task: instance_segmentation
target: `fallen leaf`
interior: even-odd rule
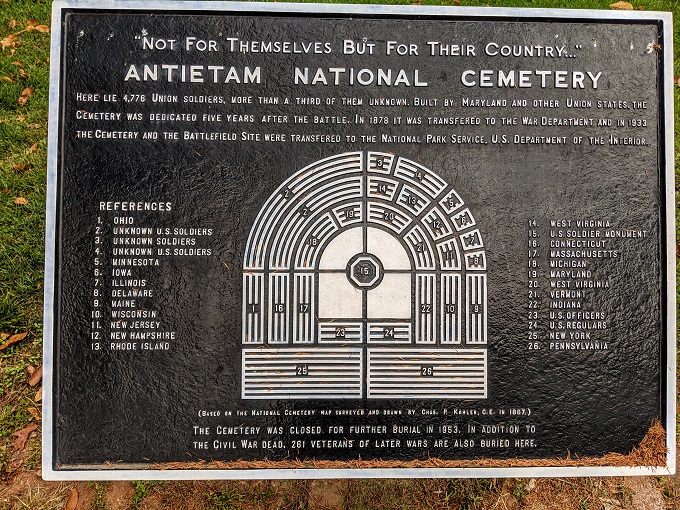
[[[6,76],[3,76],[2,79],[7,82],[12,83],[13,81],[10,77]]]
[[[17,49],[13,48],[9,51],[8,55],[9,53],[9,56],[13,56],[16,50]]]
[[[456,5],[460,5],[460,0],[453,0],[453,3]]]
[[[3,191],[4,194],[8,194],[9,193],[9,189],[8,188],[4,188]]]
[[[33,94],[33,90],[31,87],[27,87],[22,91],[21,95],[18,100],[18,102],[20,106],[24,106],[28,100]]]
[[[17,205],[27,205],[28,202],[26,198],[22,197],[17,197],[16,199],[15,197],[14,203]]]
[[[23,69],[20,69],[19,72],[20,77],[25,79],[29,77],[28,73]]]
[[[21,115],[19,116],[17,116],[16,120],[19,122],[23,122],[25,120],[25,116]]]
[[[71,491],[65,507],[64,506],[64,510],[75,510],[79,498],[77,490],[75,488],[71,488]]]
[[[620,1],[609,5],[611,9],[620,10],[634,10],[634,8],[632,4],[628,2],[622,0]]]
[[[4,339],[9,337],[11,335],[8,333],[2,332],[4,333],[0,333],[0,340],[4,340]]]
[[[38,21],[34,19],[30,19],[32,20],[28,20],[26,24],[26,29],[29,29],[35,27],[37,24],[38,26]]]
[[[12,434],[13,436],[17,436],[13,443],[16,450],[20,451],[24,449],[29,436],[32,432],[38,428],[37,424],[33,423],[18,431]]]
[[[42,364],[41,366],[34,370],[32,374],[30,374],[30,376],[28,380],[28,383],[30,387],[34,387],[42,380],[43,370]]]
[[[28,170],[30,166],[28,165],[30,164],[25,164],[21,165],[15,165],[13,168],[14,171],[19,173],[20,172]]]
[[[10,336],[8,340],[1,345],[0,346],[0,350],[3,350],[12,345],[22,340],[27,336],[27,332],[23,332],[25,333],[21,333],[15,334]]]
[[[40,402],[42,401],[43,391],[41,386],[36,393],[34,400],[36,402]]]
[[[37,129],[41,127],[42,126],[38,123],[32,123],[28,125],[28,128],[33,129]]]
[[[3,51],[7,48],[12,48],[19,44],[16,41],[14,35],[9,35],[1,40],[0,43],[2,45],[2,49]]]
[[[27,409],[27,410],[32,417],[33,418],[38,422],[41,422],[42,418],[41,412],[40,412],[38,408],[32,407],[28,408]]]
[[[50,29],[48,26],[44,25],[38,25],[34,27],[35,30],[41,33],[47,33],[51,30]]]
[[[32,153],[37,151],[38,145],[37,143],[34,143],[29,149],[30,152]]]
[[[12,63],[12,64],[19,67],[23,67],[24,64],[20,61],[15,61],[13,62]]]
[[[15,19],[12,19],[8,24],[8,28],[12,29],[16,27],[17,23]]]

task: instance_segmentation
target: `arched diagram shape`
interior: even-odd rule
[[[332,156],[309,165],[290,177],[269,197],[253,223],[244,255],[242,333],[242,395],[243,399],[386,398],[419,398],[481,399],[487,396],[487,285],[485,245],[474,217],[459,195],[437,174],[414,161],[379,152],[352,152]]]

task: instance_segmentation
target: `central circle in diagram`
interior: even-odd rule
[[[377,287],[383,279],[384,270],[381,262],[375,255],[369,254],[358,254],[351,258],[347,265],[347,276],[350,282],[356,287],[362,289],[371,289]]]

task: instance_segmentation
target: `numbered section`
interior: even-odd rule
[[[482,349],[469,349],[457,351],[448,350],[398,349],[390,349],[368,348],[367,398],[388,399],[400,398],[406,399],[441,398],[472,399],[486,398],[487,362],[487,351]]]
[[[242,354],[243,375],[242,380],[242,399],[348,399],[361,398],[363,393],[362,381],[363,351],[357,348],[346,348],[340,349],[326,348],[304,349],[296,348],[295,350],[285,349],[243,349]]]

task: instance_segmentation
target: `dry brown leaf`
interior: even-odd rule
[[[9,333],[2,332],[1,334],[0,332],[0,340],[3,340],[11,336]]]
[[[8,188],[4,188],[3,191],[4,194],[8,194],[9,193],[9,189]],[[0,350],[2,350],[1,347]]]
[[[616,10],[634,10],[634,8],[632,4],[628,2],[621,0],[621,1],[611,4],[610,3],[610,8]]]
[[[30,167],[30,165],[28,164],[25,164],[21,165],[15,165],[13,168],[14,171],[19,173],[20,172],[28,170]]]
[[[13,443],[16,450],[20,451],[24,449],[29,436],[33,431],[37,429],[37,424],[33,423],[20,430],[12,434],[13,436],[17,436]]]
[[[33,94],[33,90],[31,87],[27,87],[22,91],[21,95],[18,100],[18,102],[20,106],[24,106],[28,100]]]
[[[8,24],[8,28],[12,29],[16,27],[17,23],[15,19],[12,19]]]
[[[42,126],[38,123],[32,123],[28,125],[28,128],[33,129],[38,129]]]
[[[27,332],[23,332],[25,333],[21,333],[15,334],[10,336],[8,340],[1,345],[0,346],[0,350],[3,350],[12,345],[22,340],[27,336]]]
[[[2,79],[7,82],[12,83],[13,81],[10,77],[6,76],[3,76]]]
[[[77,506],[79,498],[78,492],[75,488],[71,488],[71,491],[65,507],[64,506],[64,510],[74,510]]]
[[[39,409],[35,407],[29,407],[31,408],[27,408],[27,410],[33,419],[38,422],[41,422],[42,418],[42,417],[41,413]]]
[[[20,61],[15,61],[13,62],[12,63],[12,64],[19,67],[23,67],[25,65]]]
[[[6,48],[12,48],[19,44],[18,43],[15,39],[15,35],[8,35],[7,37],[3,38],[0,42],[1,43],[3,52]]]
[[[30,375],[29,380],[28,378],[28,383],[30,387],[35,387],[42,379],[43,372],[43,368],[42,365],[41,366],[34,370]]]
[[[35,143],[29,148],[29,152],[31,152],[32,153],[37,151],[38,145],[39,144]]]
[[[9,56],[13,56],[16,50],[15,48],[12,48],[8,53]]]
[[[20,77],[25,79],[29,77],[28,73],[23,69],[20,69],[19,72]]]
[[[17,197],[16,199],[15,197],[14,203],[17,205],[27,205],[28,202],[26,198],[22,197]]]
[[[43,391],[41,386],[36,393],[36,394],[33,400],[37,403],[42,401]]]
[[[50,29],[48,26],[44,25],[38,25],[33,28],[38,32],[43,33],[47,33],[51,30]]]
[[[25,120],[25,116],[21,115],[17,116],[16,120],[19,122],[23,122]]]
[[[34,19],[30,19],[32,20],[28,20],[26,24],[26,29],[30,29],[38,25],[38,21]]]

